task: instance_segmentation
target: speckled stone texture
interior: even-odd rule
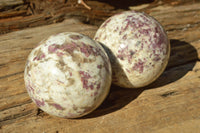
[[[94,38],[97,42],[98,41],[103,44],[109,55],[111,61],[113,72],[113,83],[119,86],[127,88],[134,88],[143,87],[151,83],[159,77],[166,67],[169,59],[170,51],[170,45],[166,34],[164,30],[160,24],[152,17],[144,13],[137,12],[133,11],[127,11],[115,15],[106,20],[100,27],[97,32]]]
[[[80,117],[89,113],[98,107],[103,101],[106,97],[108,93],[110,88],[112,72],[111,71],[110,61],[101,45],[96,42],[88,37],[84,35],[76,33],[70,33],[66,32],[51,36],[47,39],[42,41],[35,49],[33,49],[28,58],[25,69],[24,77],[27,90],[31,98],[37,105],[41,109],[49,114],[54,115],[59,117],[70,118],[75,118]]]

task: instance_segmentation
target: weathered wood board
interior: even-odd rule
[[[31,50],[44,38],[57,33],[67,31],[79,32],[93,37],[98,27],[84,24],[74,19],[68,19],[61,23],[44,26],[13,32],[0,36],[0,132],[6,133],[13,132],[17,133],[28,132],[63,133],[74,133],[78,132],[91,133],[155,133],[200,133],[200,60],[200,3],[190,5],[178,6],[175,8],[168,6],[160,6],[147,10],[148,13],[156,18],[164,27],[167,31],[171,44],[171,54],[170,61],[167,68],[160,78],[150,85],[144,88],[136,89],[128,89],[112,86],[109,96],[99,108],[90,114],[82,118],[76,119],[64,119],[51,116],[37,109],[35,105],[30,99],[24,87],[23,73],[26,59]]]

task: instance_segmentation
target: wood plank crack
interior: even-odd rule
[[[24,73],[24,71],[19,71],[21,72],[13,73],[8,75],[2,76],[0,78],[1,79],[7,78],[12,76],[16,76],[16,75]]]

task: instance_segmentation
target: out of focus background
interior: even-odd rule
[[[97,133],[200,133],[200,0],[85,0],[86,6],[82,4],[78,4],[78,0],[0,0],[0,133]],[[51,116],[39,109],[31,100],[25,88],[24,81],[24,69],[27,58],[32,49],[37,46],[40,41],[53,34],[64,32],[78,32],[90,36],[92,39],[102,22],[112,15],[127,10],[134,10],[144,12],[152,16],[162,24],[168,35],[171,46],[171,53],[168,65],[164,72],[155,82],[144,88],[132,89],[122,88],[112,85],[108,96],[101,106],[88,115],[77,119],[64,119]],[[91,10],[86,8],[88,5]]]
[[[114,14],[121,11],[126,10],[133,10],[149,12],[153,9],[157,9],[168,6],[175,7],[181,5],[189,5],[200,2],[200,0],[85,0],[85,3],[92,9],[89,10],[81,4],[78,4],[78,0],[0,0],[0,34],[2,34],[30,27],[34,27],[44,25],[61,22],[67,18],[76,18],[82,22],[85,23],[99,26],[105,19]]]

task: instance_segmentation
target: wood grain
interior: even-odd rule
[[[90,25],[83,24],[77,20],[73,19],[67,19],[61,23],[22,30],[6,34],[0,36],[0,132],[7,133],[14,132],[19,133],[23,132],[68,133],[82,132],[87,133],[130,133],[134,132],[139,133],[196,133],[200,132],[200,59],[200,3],[180,6],[173,8],[169,5],[164,5],[154,7],[150,9],[145,9],[146,12],[153,16],[163,25],[167,32],[171,43],[171,57],[167,68],[163,74],[153,83],[146,87],[138,89],[130,89],[120,88],[116,86],[112,86],[109,96],[99,108],[87,116],[77,119],[64,119],[51,116],[38,109],[30,99],[24,87],[23,73],[26,59],[31,50],[44,38],[57,33],[67,31],[79,32],[93,37],[98,27]]]

